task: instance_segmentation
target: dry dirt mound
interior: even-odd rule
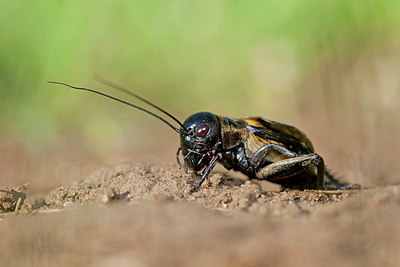
[[[70,187],[61,187],[53,191],[46,197],[45,205],[50,208],[59,208],[81,204],[95,203],[100,204],[107,204],[112,201],[121,200],[135,203],[147,200],[159,200],[168,199],[178,202],[188,201],[197,203],[210,209],[225,211],[244,211],[258,214],[275,215],[287,212],[302,213],[307,212],[307,208],[331,202],[338,202],[360,191],[303,191],[289,190],[282,192],[265,191],[256,183],[252,181],[242,181],[238,179],[228,178],[225,174],[217,173],[213,174],[208,181],[204,183],[201,189],[191,194],[190,190],[195,185],[199,178],[191,174],[186,174],[173,166],[167,165],[162,166],[136,163],[125,163],[99,171],[83,182]]]
[[[400,186],[395,186],[355,191],[299,191],[291,190],[282,192],[265,190],[252,181],[242,181],[220,173],[213,174],[208,182],[197,192],[191,194],[190,190],[199,178],[176,170],[174,166],[127,163],[100,170],[84,181],[68,187],[60,187],[33,203],[24,204],[23,211],[33,211],[26,215],[0,217],[0,262],[2,266],[159,266],[326,266],[396,266],[400,260],[400,235],[398,228],[400,221]]]

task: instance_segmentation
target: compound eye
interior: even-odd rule
[[[200,124],[196,129],[196,136],[198,137],[202,137],[206,135],[209,131],[209,125],[207,124]]]

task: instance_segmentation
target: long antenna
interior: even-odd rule
[[[162,121],[174,130],[179,133],[180,133],[180,130],[161,117],[143,108],[130,103],[112,96],[106,94],[92,89],[80,87],[71,86],[71,85],[64,83],[60,82],[48,81],[46,82],[54,84],[63,85],[69,87],[73,89],[82,90],[92,92],[103,96],[119,102],[127,105],[140,110],[144,112],[157,118]]]
[[[169,113],[163,109],[154,104],[147,100],[134,93],[127,89],[117,84],[110,81],[104,79],[97,75],[94,75],[94,78],[99,82],[103,84],[111,87],[115,89],[123,92],[138,99],[147,104],[162,112],[171,118],[180,125],[185,132],[189,132],[187,130],[179,120]]]

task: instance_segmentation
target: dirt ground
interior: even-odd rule
[[[303,191],[289,190],[281,192],[269,183],[244,180],[233,177],[230,173],[215,172],[200,190],[191,194],[190,189],[199,178],[179,170],[172,164],[156,164],[129,162],[102,168],[82,181],[78,181],[69,186],[62,186],[42,195],[30,196],[25,186],[0,189],[0,237],[0,260],[3,266],[320,266],[398,266],[400,259],[400,208],[400,185],[395,185],[348,191]]]

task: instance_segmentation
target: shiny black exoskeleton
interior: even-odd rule
[[[323,158],[315,153],[309,139],[300,131],[294,127],[256,117],[236,120],[206,112],[198,112],[187,118],[180,130],[181,146],[178,151],[177,157],[181,150],[184,157],[185,170],[203,171],[201,180],[194,189],[198,189],[219,161],[226,168],[242,172],[250,178],[265,180],[279,184],[286,188],[309,189],[325,189],[325,175],[331,187],[333,185],[337,188],[346,188],[350,185],[340,183],[326,172]],[[311,166],[316,166],[316,171]]]
[[[194,114],[187,118],[183,125],[187,130],[189,132],[185,132],[182,127],[180,133],[182,152],[185,159],[185,169],[189,168],[195,171],[199,171],[209,164],[216,151],[222,150],[221,135],[221,126],[218,117],[211,113],[202,112]]]

